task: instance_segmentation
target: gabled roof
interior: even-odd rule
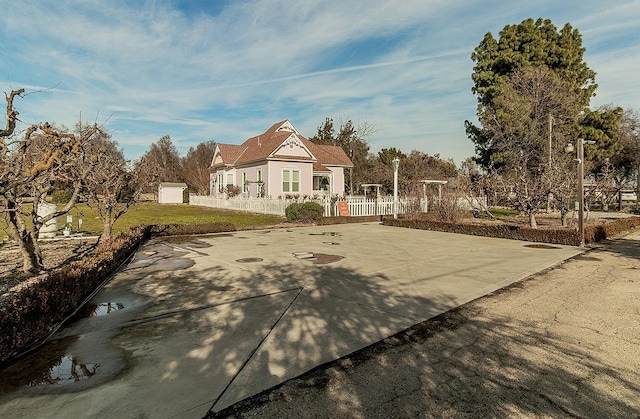
[[[314,171],[327,171],[326,166],[333,166],[352,167],[352,163],[340,146],[318,145],[303,137],[287,119],[273,125],[261,135],[250,138],[240,145],[218,144],[216,152],[212,161],[212,168],[223,166],[237,166],[260,161],[271,160],[310,161],[314,163]],[[284,145],[293,143],[307,152],[305,154],[287,155]],[[215,163],[217,155],[222,158],[222,163]]]
[[[216,155],[222,156],[224,163],[228,165],[232,165],[235,164],[246,150],[246,148],[241,146],[229,144],[217,144],[218,151],[217,149]]]

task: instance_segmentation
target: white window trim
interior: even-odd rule
[[[257,169],[256,174],[256,196],[260,197],[261,190],[263,185],[262,184],[262,169]]]
[[[298,168],[282,168],[281,171],[281,176],[280,187],[283,194],[287,193],[292,194],[300,194],[301,180],[302,176],[301,175],[301,170]],[[288,183],[290,191],[284,191],[284,172],[289,172],[290,177]],[[293,191],[293,183],[294,185],[293,176],[293,172],[298,172],[298,182],[297,180],[298,187],[298,191]]]
[[[217,182],[218,180],[217,191],[218,193],[222,193],[224,190],[224,174],[225,173],[221,172],[217,174]]]

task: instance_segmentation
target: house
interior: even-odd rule
[[[345,191],[344,170],[354,165],[340,146],[318,145],[303,137],[287,119],[275,124],[262,134],[248,139],[240,145],[218,144],[215,151],[210,169],[211,188],[210,193],[215,196],[225,196],[241,194],[246,197],[267,197],[310,196],[322,194],[343,196]]]
[[[183,195],[184,191],[189,187],[184,183],[174,183],[164,182],[159,184],[158,189],[158,203],[183,203]]]

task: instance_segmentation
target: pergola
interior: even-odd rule
[[[420,180],[423,185],[423,196],[427,197],[426,196],[426,189],[427,185],[431,184],[435,184],[438,185],[438,199],[441,200],[442,196],[442,186],[448,183],[448,181],[442,180],[430,180],[426,179],[424,180]]]
[[[364,193],[365,198],[366,200],[367,192],[368,188],[373,187],[377,188],[376,189],[376,197],[377,199],[380,195],[380,188],[384,185],[380,184],[361,184],[362,189],[363,187]]]

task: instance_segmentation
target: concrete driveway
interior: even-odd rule
[[[581,252],[579,248],[397,228],[371,223],[269,230],[151,240],[139,250],[129,265],[98,293],[81,316],[55,335],[47,346],[4,371],[0,380],[0,417],[162,417],[199,418],[323,364],[387,337],[401,330],[554,265]]]

